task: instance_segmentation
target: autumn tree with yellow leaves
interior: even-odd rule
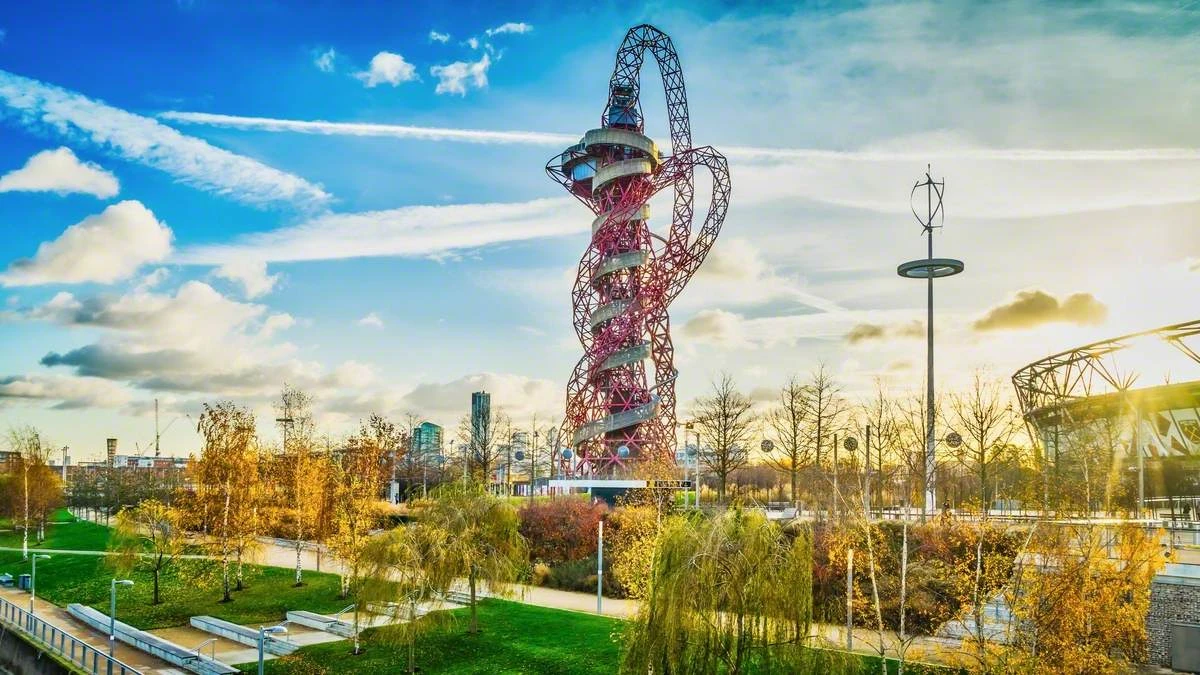
[[[1135,523],[1112,525],[1075,525],[1040,523],[1031,537],[1026,553],[1021,556],[1005,596],[1013,615],[1014,652],[1007,655],[1007,669],[1021,672],[1098,674],[1123,672],[1145,657],[1147,637],[1144,623],[1149,609],[1151,581],[1164,564],[1158,533],[1148,533]]]
[[[401,434],[385,417],[374,415],[361,424],[358,433],[347,439],[343,447],[334,451],[331,460],[331,516],[329,546],[343,564],[342,583],[342,596],[347,597],[356,591],[364,549],[380,515],[380,495],[385,478],[389,452],[400,439]]]
[[[114,568],[123,573],[138,569],[149,573],[153,580],[152,605],[161,604],[160,581],[163,574],[177,566],[183,554],[186,541],[186,535],[182,526],[182,515],[179,510],[155,499],[147,499],[132,507],[127,507],[118,513],[109,548],[114,554],[109,558]]]
[[[285,514],[291,525],[290,532],[295,552],[295,586],[303,586],[302,567],[302,552],[308,541],[320,539],[325,533],[321,516],[324,511],[326,492],[326,479],[330,472],[329,456],[316,448],[316,430],[312,413],[312,396],[295,387],[285,383],[276,408],[279,416],[276,420],[281,432],[281,461],[274,464],[280,474],[275,478],[282,489],[277,518]]]
[[[214,405],[205,404],[197,427],[205,442],[200,457],[189,467],[195,495],[188,503],[188,521],[208,535],[208,547],[220,561],[223,603],[231,601],[231,566],[242,559],[250,550],[258,522],[259,472],[255,438],[255,418],[249,410],[229,402],[222,402]]]

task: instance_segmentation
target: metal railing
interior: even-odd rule
[[[31,638],[39,648],[58,656],[94,675],[143,675],[142,672],[110,656],[103,650],[99,649],[48,623],[5,599],[0,598],[0,623]]]

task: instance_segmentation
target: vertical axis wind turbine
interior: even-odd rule
[[[963,261],[947,258],[933,258],[933,230],[943,227],[944,219],[943,202],[945,182],[932,179],[930,167],[927,166],[923,181],[917,181],[910,193],[910,207],[916,220],[922,225],[922,234],[928,236],[926,258],[906,262],[898,266],[897,271],[901,277],[927,280],[927,320],[926,427],[924,466],[924,485],[925,493],[923,515],[935,512],[937,508],[935,485],[936,410],[934,376],[934,279],[960,274],[965,268]],[[927,200],[925,217],[921,216],[913,202],[921,188],[925,188]],[[936,219],[940,225],[933,225]]]

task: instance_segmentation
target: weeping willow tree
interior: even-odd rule
[[[469,634],[478,634],[477,592],[481,584],[494,594],[505,594],[509,592],[507,585],[516,580],[527,557],[525,541],[519,533],[519,517],[516,510],[506,499],[498,498],[481,485],[471,484],[464,486],[452,481],[431,492],[430,498],[415,513],[424,526],[438,529],[446,534],[439,555],[445,572],[467,579],[470,602]]]
[[[789,533],[760,513],[731,509],[711,520],[674,516],[664,524],[653,563],[647,596],[627,630],[622,672],[630,673],[688,674],[693,673],[770,673],[841,672],[845,666],[842,655],[812,649],[812,534],[805,525]]]
[[[379,636],[405,646],[407,653],[407,673],[417,673],[415,653],[416,642],[423,633],[432,629],[446,616],[447,612],[435,612],[425,615],[430,605],[442,597],[455,581],[454,569],[445,563],[444,557],[450,535],[444,530],[422,523],[415,523],[395,529],[372,540],[365,549],[366,579],[361,595],[364,601],[379,603],[396,621],[380,630]]]

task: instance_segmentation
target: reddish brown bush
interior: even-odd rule
[[[571,498],[559,498],[524,506],[520,511],[520,532],[526,539],[531,561],[543,562],[552,566],[566,562],[584,560],[596,554],[598,523],[608,510],[602,502],[593,504],[583,499]]]

